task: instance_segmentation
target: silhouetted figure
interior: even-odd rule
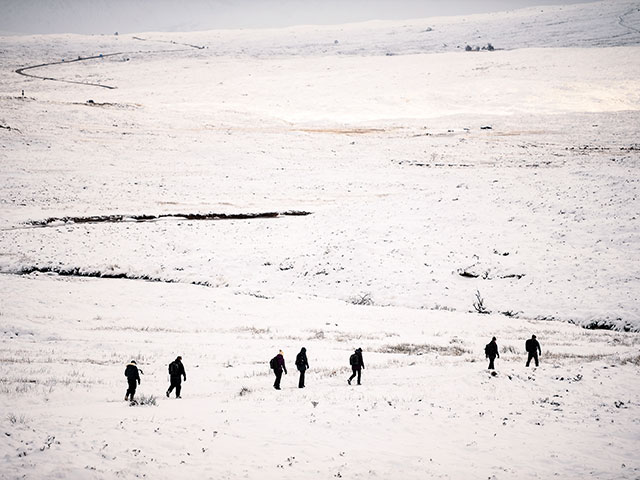
[[[168,369],[170,377],[170,386],[166,393],[166,395],[168,398],[175,387],[176,393],[176,398],[181,398],[181,384],[182,380],[186,381],[186,373],[184,367],[182,363],[182,357],[178,356],[174,361],[170,363]]]
[[[306,352],[306,348],[303,347],[299,353],[297,354],[295,364],[297,368],[300,373],[299,382],[299,388],[305,388],[305,372],[309,367]]]
[[[485,355],[489,360],[489,364],[488,369],[494,370],[494,359],[499,358],[499,354],[498,347],[496,341],[496,337],[493,337],[490,343],[485,346]]]
[[[526,364],[527,367],[529,367],[531,360],[534,359],[535,361],[535,367],[539,366],[539,360],[538,355],[541,354],[541,348],[539,343],[536,338],[536,335],[532,335],[532,338],[527,340],[525,343],[525,348],[528,353],[528,358]]]
[[[280,384],[283,371],[287,375],[287,371],[283,355],[283,351],[281,349],[278,354],[270,362],[271,367],[274,371],[275,377],[274,388],[280,391]]]
[[[357,376],[357,384],[361,386],[361,370],[365,368],[362,353],[362,349],[358,347],[350,357],[350,364],[352,368],[352,372],[353,372],[351,376],[348,380],[348,384],[351,385],[351,381]]]
[[[135,360],[133,360],[126,366],[124,374],[127,378],[128,382],[128,388],[125,397],[125,401],[133,401],[137,386],[140,384],[140,380],[139,371]]]

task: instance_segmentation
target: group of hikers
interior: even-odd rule
[[[166,392],[166,396],[169,397],[172,391],[175,389],[176,398],[181,398],[181,384],[183,380],[186,381],[186,374],[181,355],[177,357],[175,360],[169,364],[168,370],[170,378],[170,386]],[[140,377],[140,373],[144,373],[138,367],[136,361],[133,360],[126,366],[124,374],[126,376],[128,383],[128,388],[126,392],[124,400],[126,401],[135,402],[134,398],[137,386],[141,383]]]
[[[181,383],[186,380],[186,372],[180,355],[174,361],[169,364],[168,370],[170,378],[170,384],[165,396],[170,397],[171,392],[175,389],[176,398],[181,398]],[[135,360],[133,360],[127,365],[124,373],[128,381],[128,388],[124,400],[133,402],[136,389],[140,382],[140,371]],[[365,367],[361,348],[357,348],[349,358],[352,374],[347,380],[348,385],[352,385],[352,381],[357,378],[357,385],[361,385],[361,373]],[[270,360],[269,364],[275,375],[273,387],[277,390],[281,390],[281,381],[283,373],[288,375],[283,351],[279,350],[278,354]],[[299,373],[298,388],[305,388],[305,373],[309,366],[306,350],[304,346],[296,356],[295,364]],[[525,349],[529,356],[525,366],[529,367],[531,360],[535,360],[535,367],[539,366],[539,356],[541,352],[541,348],[535,334],[525,342]],[[492,370],[496,369],[494,363],[496,358],[500,358],[496,337],[493,337],[490,343],[485,346],[485,355],[489,360],[488,369]]]
[[[365,368],[361,348],[357,348],[350,357],[350,365],[352,369],[352,375],[347,379],[347,383],[351,386],[351,382],[357,375],[357,384],[361,386],[361,371]],[[275,381],[273,386],[276,390],[280,390],[282,374],[287,374],[283,351],[281,349],[278,354],[270,360],[270,368],[274,371],[275,377]],[[305,373],[309,366],[305,347],[302,347],[296,357],[295,364],[299,372],[299,377],[298,388],[305,388]]]
[[[532,337],[525,342],[525,349],[528,354],[526,365],[526,367],[530,367],[531,360],[535,360],[535,366],[539,367],[539,355],[541,355],[541,348],[536,336],[537,335],[532,335]],[[497,341],[496,337],[493,337],[490,343],[485,346],[485,355],[489,360],[488,369],[493,370],[495,369],[494,363],[495,359],[500,357],[498,347],[496,341]]]

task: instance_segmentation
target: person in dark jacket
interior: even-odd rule
[[[351,381],[357,376],[357,384],[361,386],[361,370],[365,368],[361,348],[357,348],[354,352],[350,357],[350,364],[352,368],[352,375],[348,380],[348,384],[351,385]]]
[[[126,366],[124,374],[127,378],[128,382],[128,388],[125,397],[125,401],[133,401],[137,386],[140,382],[139,370],[135,360],[133,360]]]
[[[274,389],[281,390],[280,384],[283,371],[287,375],[287,371],[283,354],[281,349],[278,354],[275,358],[276,360],[276,364],[274,369],[274,373],[276,378],[274,384]]]
[[[539,360],[538,355],[541,354],[541,348],[539,343],[536,338],[536,335],[532,335],[532,338],[527,340],[525,343],[525,348],[528,353],[528,358],[526,363],[526,367],[529,367],[531,360],[534,359],[536,368],[539,366]]]
[[[168,398],[175,387],[176,393],[176,398],[181,398],[181,383],[183,378],[186,382],[186,373],[184,367],[182,363],[182,357],[178,356],[174,361],[169,364],[170,386],[166,393],[166,395]]]
[[[492,339],[490,343],[486,345],[485,350],[485,355],[489,360],[489,364],[488,369],[494,370],[494,360],[500,357],[499,354],[498,347],[496,341],[496,337],[492,337]]]
[[[303,347],[297,356],[295,362],[296,366],[300,373],[299,382],[299,388],[305,388],[305,372],[309,367],[306,352],[306,348]]]

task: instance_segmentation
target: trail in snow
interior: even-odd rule
[[[15,73],[25,76],[38,79],[62,82],[67,83],[94,86],[109,89],[115,89],[118,87],[114,86],[97,83],[69,80],[42,76],[25,73],[25,71],[54,65],[67,64],[84,61],[134,53],[135,52],[112,52],[114,53],[100,54],[84,57],[78,56],[78,58],[70,60],[64,60],[23,67],[15,70]],[[203,49],[206,47],[194,45],[178,43],[173,41],[153,40],[157,42],[166,43],[177,45],[182,45],[197,49]],[[181,50],[158,50],[160,51],[137,52],[138,53],[157,53],[183,51]],[[136,40],[147,41],[147,39],[136,37],[132,37]]]

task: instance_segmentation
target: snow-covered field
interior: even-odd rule
[[[640,250],[638,186],[640,169],[640,3],[620,1],[558,7],[542,7],[497,14],[321,27],[104,36],[60,35],[0,38],[0,454],[3,478],[549,478],[639,478],[640,404]],[[134,357],[144,372],[139,394],[158,396],[157,405],[129,407],[124,401],[124,365]],[[182,354],[188,376],[182,400],[165,399],[167,363]],[[290,369],[282,391],[274,391],[267,361],[282,348]],[[349,353],[362,346],[366,364],[361,387],[347,385]],[[535,332],[542,344],[541,368],[525,369],[524,341]],[[311,365],[305,390],[298,390],[293,359],[304,345]],[[496,334],[502,354],[494,377],[487,372],[482,348]],[[491,43],[497,50],[465,53],[464,49]],[[475,312],[478,294],[489,314]],[[587,330],[581,326],[606,326],[616,330]]]

